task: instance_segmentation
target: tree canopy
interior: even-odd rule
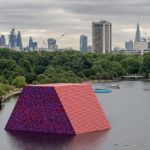
[[[116,79],[124,75],[135,74],[139,75],[143,75],[148,78],[150,73],[150,53],[146,54],[142,56],[138,55],[129,55],[117,54],[119,55],[107,54],[103,55],[88,53],[82,53],[78,51],[60,51],[48,52],[44,51],[40,52],[18,52],[2,48],[0,50],[0,83],[7,84],[11,84],[17,87],[23,86],[27,81],[27,84],[40,83],[44,83],[73,82],[73,83],[86,81],[91,80],[112,79]]]

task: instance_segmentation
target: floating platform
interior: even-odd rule
[[[113,90],[103,89],[95,89],[95,93],[111,93],[112,91]]]
[[[110,129],[110,125],[103,111],[101,106],[98,101],[96,96],[92,90],[91,85],[87,84],[46,84],[44,85],[34,85],[26,86],[23,90],[11,115],[5,128],[8,131],[22,131],[41,132],[59,134],[72,134],[74,135],[83,133],[96,131]]]

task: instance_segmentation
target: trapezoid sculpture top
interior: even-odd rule
[[[44,85],[32,85],[26,86],[23,90],[21,95],[18,100],[16,105],[6,126],[5,129],[9,131],[23,131],[42,132],[46,132],[60,134],[78,134],[82,133],[95,131],[100,130],[105,130],[110,128],[110,125],[95,95],[92,90],[91,86],[88,84],[46,84]]]

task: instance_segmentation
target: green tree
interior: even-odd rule
[[[42,84],[47,83],[48,83],[48,77],[46,75],[42,74],[40,74],[39,76],[38,74],[37,80],[38,78],[38,82]]]
[[[31,83],[35,80],[37,80],[37,75],[32,73],[28,73],[27,75],[26,73],[26,77],[25,75],[27,83]]]
[[[150,74],[149,72],[148,77],[150,80]]]
[[[150,53],[148,54],[146,54],[144,55],[143,66],[142,66],[144,74],[148,77],[148,75],[150,72]]]
[[[35,65],[34,70],[37,75],[42,74],[45,70],[45,66],[36,66]]]
[[[18,88],[20,88],[26,85],[26,80],[24,76],[17,76],[13,81],[13,85],[17,87]]]
[[[1,83],[0,84],[0,102],[2,100],[2,96],[6,94],[5,87],[5,85]]]
[[[13,71],[14,76],[23,76],[25,73],[24,68],[19,66],[16,66]]]
[[[17,65],[16,61],[15,61],[11,59],[7,60],[6,64],[6,68],[9,70],[13,70]]]
[[[6,80],[4,76],[0,75],[0,83],[6,83]]]
[[[20,66],[24,68],[27,74],[28,73],[32,72],[32,67],[30,61],[29,61],[24,58],[24,60],[23,58],[20,62]]]

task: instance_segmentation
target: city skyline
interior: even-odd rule
[[[91,42],[91,22],[103,20],[103,19],[108,20],[113,23],[113,47],[118,46],[123,46],[126,39],[133,39],[134,37],[136,27],[134,25],[138,22],[145,28],[141,29],[143,35],[146,31],[149,36],[150,34],[150,26],[148,20],[148,15],[150,10],[148,9],[149,1],[136,0],[132,0],[123,2],[118,0],[92,0],[82,0],[82,2],[78,0],[75,1],[71,0],[37,0],[31,0],[33,1],[25,0],[20,1],[14,0],[10,1],[6,0],[0,3],[0,14],[1,12],[0,21],[1,21],[0,28],[0,34],[8,35],[9,28],[14,25],[16,29],[22,30],[22,34],[24,41],[25,45],[27,45],[30,34],[39,44],[42,48],[42,41],[50,37],[57,39],[62,33],[67,33],[65,37],[58,41],[58,45],[62,47],[69,47],[71,46],[76,49],[79,49],[79,38],[81,34],[86,34],[89,38],[89,45]]]
[[[37,42],[39,46],[39,48],[47,48],[48,46],[49,45],[45,45],[45,44],[48,38],[53,38],[53,37],[48,36],[50,37],[46,38],[41,38],[41,40],[38,40],[38,37],[35,37],[33,33],[33,35],[29,34],[22,34],[22,30],[19,30],[17,31],[21,32],[22,39],[22,43],[23,47],[28,47],[29,45],[29,39],[31,35]],[[142,40],[142,37],[149,39],[150,39],[150,35],[149,37],[146,31],[145,33],[143,27],[139,26],[141,25],[138,21],[136,26],[135,24],[135,28],[133,33],[132,38],[125,39],[125,41],[129,40],[133,40],[134,42],[135,38],[135,37],[137,33],[137,28],[139,28],[140,32],[140,37]],[[6,45],[9,45],[9,37],[10,33],[13,29],[14,28],[15,30],[14,25],[7,34],[3,32],[0,33],[0,36],[4,36]],[[79,34],[78,41],[79,43],[76,43],[77,44],[77,48],[74,48],[73,45],[66,45],[63,47],[60,46],[62,45],[59,45],[61,50],[62,47],[62,49],[64,48],[68,48],[70,47],[75,49],[76,50],[80,50],[80,37],[83,34],[81,33]],[[58,36],[57,35],[56,41],[57,39],[57,43],[61,43],[58,41],[63,38],[64,38],[64,35],[65,37],[67,33],[64,33],[62,34]],[[88,37],[88,44],[90,46],[92,46],[92,40],[91,42],[92,37],[92,33],[88,36],[87,35],[87,34],[84,35]],[[112,43],[112,49],[117,48],[115,47],[119,47],[119,44],[118,46],[114,45],[114,43]],[[120,47],[121,48],[125,48],[124,43],[124,41],[121,42],[123,43]],[[69,43],[71,44],[76,42],[72,41],[72,43]],[[92,22],[91,24],[91,29],[92,27]],[[113,37],[114,38],[113,36],[112,41],[113,41]],[[62,44],[64,42],[63,40]],[[17,37],[17,32],[16,35]],[[103,21],[102,19],[101,21]],[[113,31],[112,34],[113,35]],[[26,36],[26,40],[25,38]]]

